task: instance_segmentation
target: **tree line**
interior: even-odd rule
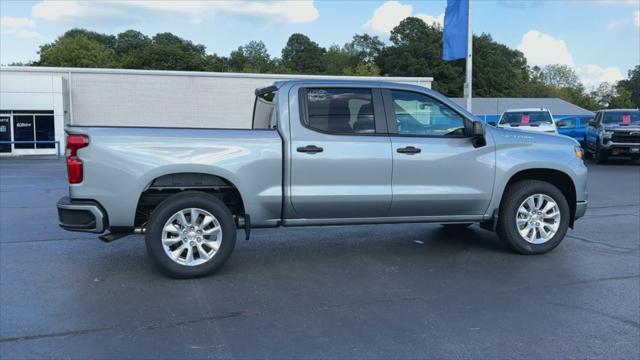
[[[305,35],[297,33],[290,36],[279,57],[270,56],[263,41],[252,41],[239,47],[226,56],[206,52],[206,47],[170,33],[159,33],[151,37],[135,30],[128,30],[116,35],[103,34],[83,29],[69,30],[53,42],[40,46],[39,59],[26,65],[42,66],[109,68],[200,71],[301,74],[380,76],[434,76],[433,88],[449,97],[462,97],[465,67],[464,60],[442,61],[442,28],[437,25],[429,25],[419,18],[408,17],[391,31],[389,43],[385,44],[379,37],[366,34],[355,34],[349,43],[324,48]],[[614,84],[604,83],[594,90],[588,91],[580,82],[574,70],[567,65],[529,66],[525,57],[521,52],[494,41],[490,35],[474,35],[473,92],[475,97],[558,97],[588,109],[627,107],[640,107],[640,64],[628,72],[628,78]]]

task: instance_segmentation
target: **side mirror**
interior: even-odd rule
[[[472,136],[476,137],[483,136],[484,136],[485,133],[484,124],[478,121],[474,121],[472,124]]]
[[[594,120],[590,120],[588,124],[590,125],[588,126],[595,127],[596,127],[596,122]]]
[[[568,126],[566,125],[568,125],[566,121],[558,121],[556,124],[556,126],[559,128],[563,128]]]
[[[489,121],[491,122],[487,122],[488,125],[496,127],[497,126],[497,122],[493,121]]]
[[[473,121],[472,123],[471,132],[471,136],[473,139],[473,144],[475,148],[480,147],[486,145],[485,136],[485,128],[483,123],[478,121]]]

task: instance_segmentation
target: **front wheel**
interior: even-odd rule
[[[608,152],[607,154],[606,150],[603,150],[598,147],[596,147],[594,158],[597,164],[603,164],[607,162],[608,158]]]
[[[235,246],[236,236],[236,228],[232,215],[224,203],[213,196],[202,192],[189,191],[174,195],[166,199],[155,208],[151,216],[145,236],[146,247],[149,254],[159,269],[169,276],[176,278],[190,278],[199,277],[211,274],[227,261]]]
[[[497,230],[498,237],[516,252],[522,254],[540,254],[548,252],[557,246],[562,240],[567,232],[570,214],[568,202],[562,192],[552,184],[537,180],[524,180],[511,185],[505,192],[500,208]]]

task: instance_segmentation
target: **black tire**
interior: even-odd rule
[[[147,227],[145,238],[146,248],[156,266],[167,275],[174,278],[195,278],[212,274],[227,261],[234,249],[236,240],[236,226],[231,213],[224,203],[212,195],[196,191],[186,191],[167,198],[154,209]],[[202,264],[191,266],[184,265],[173,261],[165,252],[162,242],[162,232],[166,222],[181,209],[198,208],[207,211],[217,219],[220,225],[222,238],[219,248],[211,258]]]
[[[454,232],[461,231],[467,229],[470,225],[471,227],[472,223],[460,223],[456,224],[441,224],[445,231],[449,231]]]
[[[594,155],[594,159],[597,164],[603,164],[607,162],[608,158],[608,154],[606,151],[606,150],[599,149],[599,147],[596,147],[595,153]]]
[[[526,255],[543,254],[553,249],[560,244],[566,233],[568,228],[570,213],[569,205],[564,195],[558,188],[551,184],[543,181],[535,180],[522,180],[511,185],[505,190],[499,211],[499,217],[496,231],[500,239],[507,245],[517,253]],[[517,211],[520,205],[530,196],[535,194],[543,194],[552,198],[558,206],[560,213],[560,217],[559,228],[552,238],[541,244],[534,244],[527,241],[519,234],[516,222]]]
[[[588,160],[592,158],[592,154],[590,149],[585,140],[585,145],[583,147],[585,160],[586,159]]]

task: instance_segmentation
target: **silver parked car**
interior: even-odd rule
[[[68,127],[67,164],[70,184],[69,195],[58,202],[60,226],[70,231],[108,232],[99,237],[107,243],[130,233],[145,233],[147,250],[160,269],[171,276],[185,278],[210,274],[226,262],[234,248],[237,228],[243,228],[248,238],[251,227],[426,222],[442,223],[447,229],[460,229],[477,222],[486,230],[494,230],[516,253],[541,254],[557,247],[574,221],[584,215],[587,206],[586,169],[579,144],[573,139],[541,133],[526,133],[485,126],[472,115],[438,93],[421,87],[383,82],[305,80],[280,82],[256,92],[252,130],[122,127]]]

